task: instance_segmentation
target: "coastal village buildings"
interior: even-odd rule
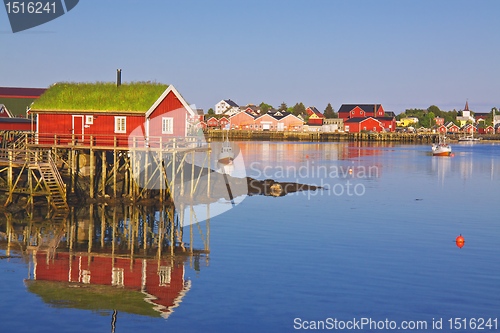
[[[306,113],[308,116],[308,125],[319,125],[319,126],[323,125],[323,120],[324,122],[325,117],[316,107],[312,106],[306,109]]]
[[[239,112],[240,112],[239,106],[233,101],[230,99],[226,99],[228,100],[222,100],[215,105],[215,114],[219,115],[220,114],[226,114],[227,116],[231,116]]]
[[[303,131],[303,121],[294,115],[286,111],[279,111],[273,110],[259,116],[255,116],[247,111],[243,111],[235,115],[230,118],[230,128],[233,129],[254,130],[261,131]]]
[[[382,105],[380,104],[343,104],[338,111],[338,117],[344,120],[344,128],[346,132],[359,132],[365,130],[370,131],[381,132],[385,131],[392,132],[396,131],[396,122],[395,117],[391,116],[387,117]]]

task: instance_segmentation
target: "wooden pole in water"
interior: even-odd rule
[[[114,148],[113,153],[113,169],[112,167],[113,173],[113,196],[116,200],[117,196],[117,173],[118,169],[117,152],[117,140],[115,136]]]
[[[91,136],[90,139],[90,150],[89,154],[90,160],[90,175],[89,173],[90,181],[89,192],[90,198],[94,199],[94,191],[95,171],[95,159],[93,147],[93,136]]]
[[[103,150],[101,154],[102,165],[101,168],[102,168],[101,173],[101,184],[102,188],[101,191],[102,197],[104,197],[106,193],[105,189],[106,187],[107,169],[106,166],[106,152]]]

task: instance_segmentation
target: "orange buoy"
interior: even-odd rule
[[[456,243],[457,247],[461,248],[463,247],[465,242],[464,237],[460,234],[456,239]]]

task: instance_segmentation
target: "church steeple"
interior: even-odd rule
[[[470,111],[469,108],[468,104],[468,100],[467,99],[464,110],[462,111]]]

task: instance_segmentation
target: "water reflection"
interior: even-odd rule
[[[29,272],[25,283],[29,291],[39,296],[51,306],[92,310],[116,316],[118,311],[141,315],[168,318],[181,303],[184,296],[191,289],[191,281],[185,276],[187,266],[199,272],[201,267],[209,265],[209,252],[210,220],[200,223],[183,219],[193,219],[193,214],[178,213],[173,207],[139,207],[129,206],[113,207],[91,205],[78,210],[74,208],[65,219],[59,220],[17,216],[7,213],[0,222],[0,241],[8,257],[21,255],[28,262]]]

